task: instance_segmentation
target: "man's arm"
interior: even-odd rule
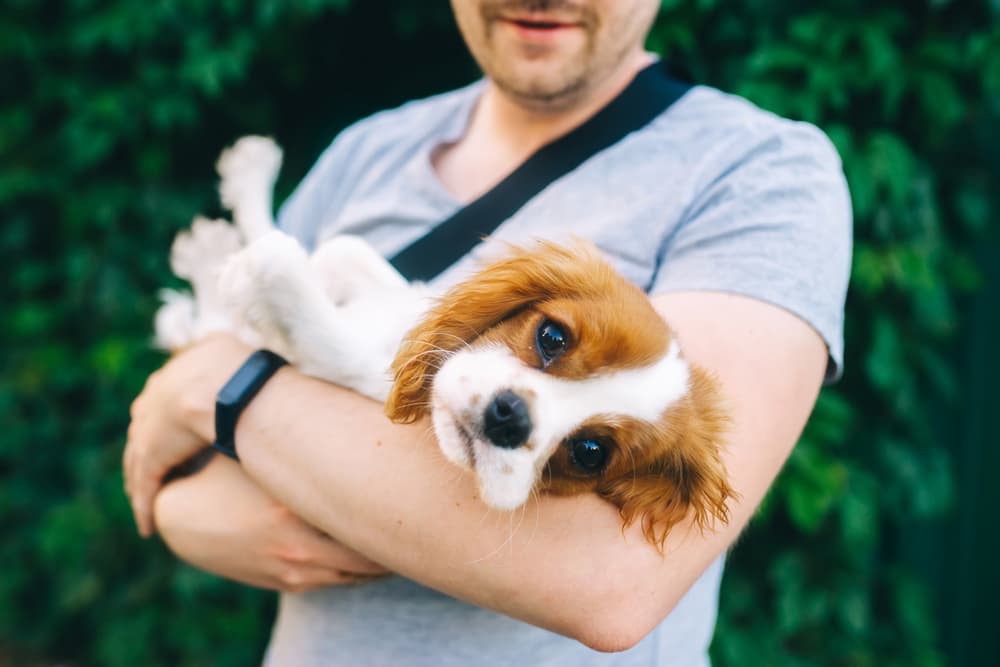
[[[306,523],[268,496],[247,476],[238,463],[218,454],[200,472],[168,483],[155,497],[154,512],[158,531],[166,544],[178,557],[199,568],[239,582],[262,588],[296,592],[334,585],[356,583],[387,574],[386,570],[337,542]]]
[[[622,533],[616,509],[591,495],[568,498],[542,497],[511,514],[490,510],[478,499],[473,477],[446,463],[437,450],[429,424],[394,425],[384,418],[377,403],[286,369],[277,373],[240,419],[236,440],[245,469],[265,490],[305,520],[390,569],[443,592],[575,638],[598,650],[620,650],[635,644],[664,618],[708,565],[734,541],[780,469],[800,433],[818,393],[827,359],[824,343],[810,327],[785,310],[748,298],[713,292],[685,292],[656,296],[654,303],[678,333],[687,358],[717,374],[732,421],[725,461],[740,499],[732,503],[732,522],[705,536],[685,526],[674,528],[662,556],[646,543],[636,527]],[[189,412],[205,439],[211,437],[210,406]],[[201,364],[225,356],[218,349],[202,351],[185,363]],[[245,352],[237,347],[228,357]]]

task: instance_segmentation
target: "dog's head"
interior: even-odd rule
[[[411,422],[430,413],[441,449],[449,460],[475,471],[485,503],[500,509],[513,509],[524,503],[535,489],[566,495],[593,491],[618,507],[626,526],[639,519],[648,540],[660,547],[671,527],[689,515],[703,529],[715,519],[728,520],[727,499],[733,495],[719,454],[724,418],[718,407],[716,389],[708,375],[685,360],[670,330],[643,292],[616,273],[590,246],[579,244],[571,249],[540,241],[532,250],[513,248],[512,253],[450,290],[406,337],[393,364],[395,379],[385,410],[394,421]]]

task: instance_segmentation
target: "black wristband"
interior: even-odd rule
[[[212,448],[238,461],[235,444],[235,431],[237,422],[242,412],[267,381],[278,369],[287,364],[285,359],[271,351],[262,349],[254,352],[235,373],[219,392],[216,399],[215,418],[216,441],[212,444]]]

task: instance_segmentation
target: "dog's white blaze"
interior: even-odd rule
[[[558,445],[584,422],[600,415],[618,415],[653,421],[688,391],[690,371],[675,341],[665,356],[649,366],[613,371],[581,380],[561,378],[527,367],[503,346],[460,351],[448,359],[436,376],[433,387],[434,421],[442,450],[449,459],[461,465],[473,465],[479,477],[481,490],[487,503],[502,509],[513,509],[526,501],[540,471]],[[533,427],[528,446],[512,450],[502,449],[476,436],[473,443],[474,461],[469,461],[466,446],[454,421],[462,419],[466,433],[481,434],[481,410],[471,410],[469,403],[473,391],[483,396],[491,396],[504,389],[512,390],[528,402]]]

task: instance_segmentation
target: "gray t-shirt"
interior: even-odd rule
[[[828,380],[840,376],[843,308],[851,255],[851,206],[839,159],[828,139],[813,126],[778,118],[739,98],[705,87],[695,87],[645,128],[631,134],[549,186],[495,231],[493,237],[517,243],[539,238],[567,241],[576,236],[591,239],[624,276],[651,293],[684,290],[711,290],[737,293],[772,303],[797,315],[819,333],[830,350]],[[458,665],[673,665],[689,667],[708,665],[707,649],[713,633],[723,560],[720,556],[688,592],[671,614],[637,646],[618,655],[593,652],[575,641],[449,597],[398,576],[362,585],[283,595],[266,660],[268,665]],[[382,254],[392,256],[461,206],[438,182],[430,162],[434,148],[461,138],[484,83],[479,83],[371,116],[344,131],[328,148],[279,213],[279,223],[309,246],[339,232],[363,236]],[[496,249],[485,243],[433,281],[443,288],[464,278]]]

